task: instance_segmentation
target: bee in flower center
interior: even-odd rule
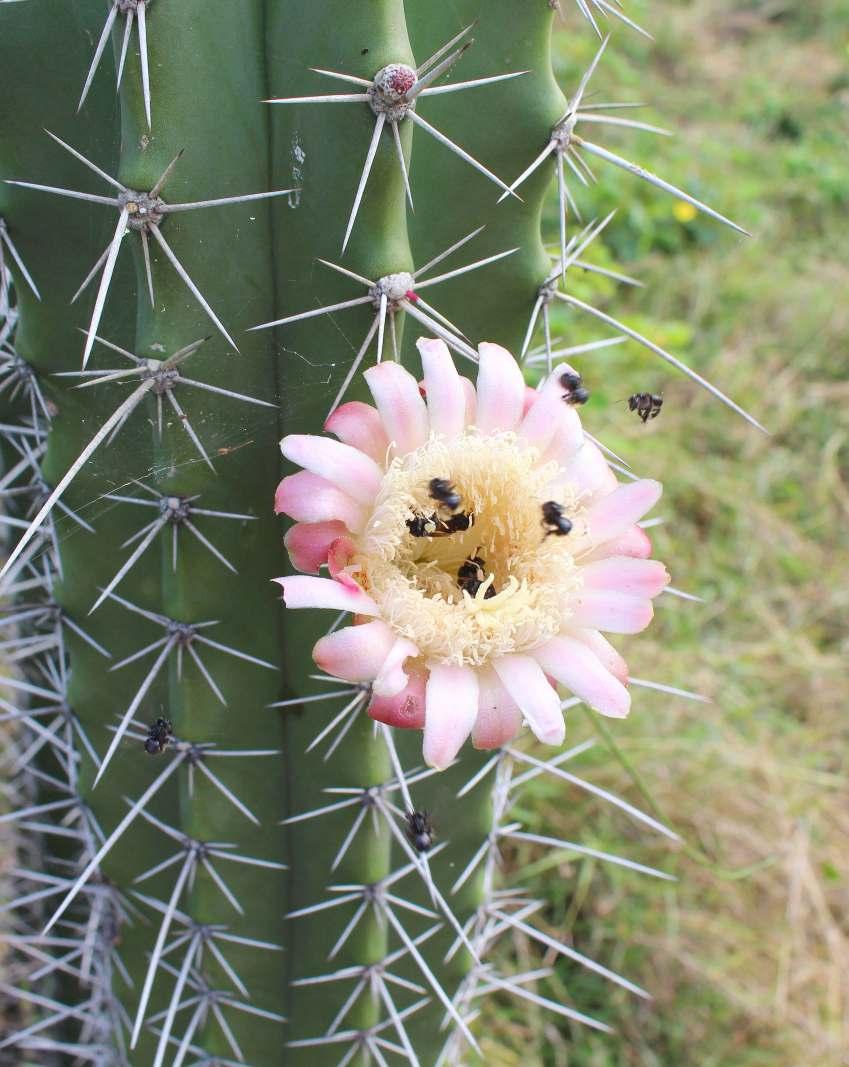
[[[473,515],[458,511],[463,499],[451,481],[445,478],[435,477],[428,482],[429,497],[437,503],[437,510],[429,516],[417,514],[406,520],[407,527],[413,537],[443,537],[451,534],[468,530],[474,521]]]
[[[458,586],[474,598],[487,579],[485,568],[486,564],[483,558],[476,554],[464,560],[457,572]],[[493,584],[489,584],[484,593],[484,599],[488,599],[497,595]]]

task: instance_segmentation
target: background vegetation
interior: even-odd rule
[[[617,1036],[565,1031],[505,1001],[490,1018],[488,1062],[586,1067],[832,1067],[849,1063],[849,722],[846,714],[849,515],[849,7],[844,0],[633,0],[626,11],[655,34],[655,44],[619,31],[594,80],[596,100],[645,100],[641,117],[676,131],[672,141],[634,133],[614,139],[629,156],[703,198],[755,232],[753,241],[738,238],[620,172],[597,165],[600,189],[578,199],[594,215],[625,201],[596,255],[645,281],[646,290],[620,290],[599,304],[683,357],[762,420],[773,433],[765,439],[661,362],[630,343],[575,360],[594,394],[585,411],[590,428],[643,475],[659,476],[667,485],[655,553],[670,564],[675,585],[706,599],[703,606],[664,596],[653,628],[635,641],[629,660],[635,675],[698,691],[713,701],[705,705],[638,689],[629,722],[615,725],[616,741],[686,845],[673,850],[561,784],[536,783],[521,812],[535,829],[628,855],[677,874],[678,883],[663,883],[563,853],[536,864],[545,850],[525,845],[508,856],[509,870],[546,900],[550,930],[644,985],[655,999],[644,1003],[563,960],[545,991],[613,1024]],[[576,31],[572,0],[563,0],[562,85],[573,84],[595,49],[591,37]],[[637,802],[641,793],[613,752],[599,743],[592,758],[595,779]],[[621,401],[638,390],[664,391],[663,415],[644,428]],[[598,335],[585,322],[560,322],[569,344]],[[594,733],[580,708],[570,720],[573,740]]]

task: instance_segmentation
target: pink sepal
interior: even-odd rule
[[[370,683],[381,668],[395,640],[393,633],[381,620],[373,620],[340,629],[319,639],[313,649],[313,658],[317,666],[327,674],[354,683]]]
[[[329,550],[332,543],[346,533],[346,526],[339,520],[313,523],[297,523],[288,530],[284,537],[284,544],[294,566],[301,572],[317,574],[321,566],[327,563]]]
[[[351,401],[340,406],[329,416],[324,425],[326,431],[333,434],[345,443],[359,449],[383,467],[385,464],[389,441],[378,411],[372,406],[360,401]]]
[[[365,616],[375,616],[379,614],[379,609],[373,600],[358,585],[353,588],[332,579],[302,575],[272,579],[282,587],[285,606],[292,609],[309,608],[330,609],[349,612]]]
[[[364,528],[368,512],[347,494],[324,479],[308,471],[300,471],[281,479],[275,495],[275,513],[284,513],[299,522],[313,523],[339,520],[350,530],[358,532]]]
[[[374,695],[366,712],[373,719],[399,729],[423,729],[425,722],[425,698],[427,671],[421,668],[408,669],[406,688],[394,696],[388,697]]]

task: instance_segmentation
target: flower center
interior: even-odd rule
[[[523,446],[513,433],[483,436],[471,431],[451,442],[436,436],[415,452],[392,460],[351,568],[380,607],[381,616],[395,632],[415,642],[427,660],[478,667],[494,657],[533,648],[559,633],[582,582],[566,536],[554,533],[544,524],[543,504],[554,499],[572,522],[579,509],[577,487],[563,484],[556,462],[540,465],[537,450]],[[434,478],[449,484],[461,501],[450,508],[433,495]]]

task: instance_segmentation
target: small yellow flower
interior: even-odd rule
[[[687,223],[692,221],[697,215],[697,209],[690,203],[682,200],[678,200],[674,203],[673,210],[674,217],[681,223]]]

